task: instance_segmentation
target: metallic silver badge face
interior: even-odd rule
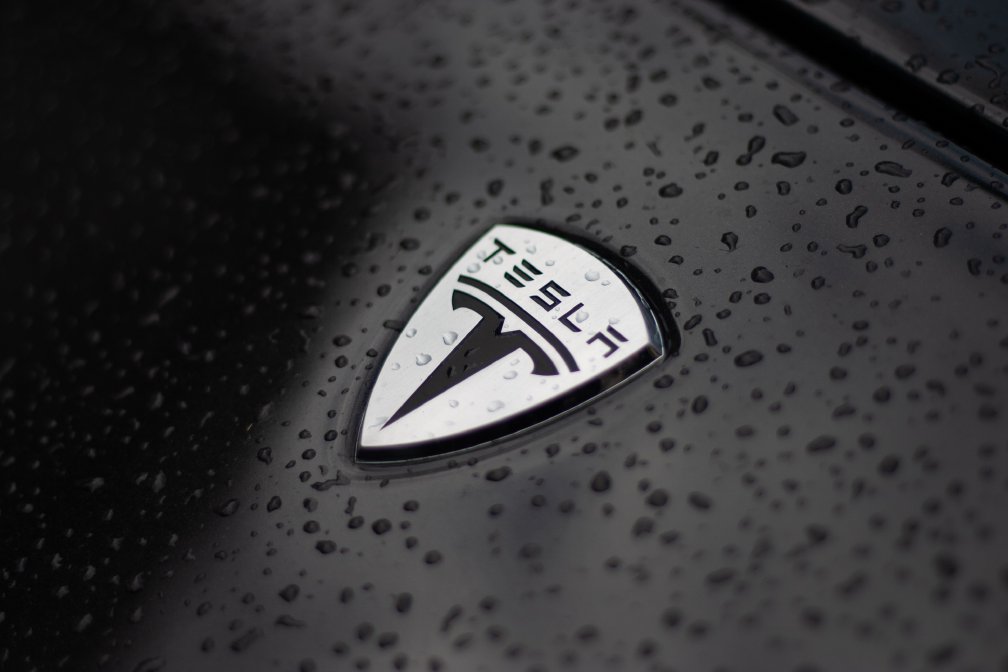
[[[395,342],[379,372],[364,413],[356,459],[366,463],[394,462],[434,457],[502,438],[562,413],[627,380],[667,354],[669,339],[643,293],[614,265],[578,243],[540,229],[508,224],[496,225],[465,251],[424,299]]]

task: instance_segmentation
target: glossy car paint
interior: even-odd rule
[[[1008,81],[1004,78],[1008,68],[1008,43],[1004,40],[1008,25],[1008,6],[994,2],[944,2],[937,0],[867,2],[863,0],[831,0],[817,2],[783,0],[789,5],[832,30],[848,41],[847,50],[861,49],[873,53],[901,70],[904,75],[936,91],[976,115],[976,123],[989,122],[1002,133],[1008,133]]]
[[[702,3],[260,3],[68,6],[56,22],[45,3],[9,2],[1,10],[3,180],[0,190],[0,449],[3,531],[0,658],[4,669],[217,670],[327,669],[992,670],[1005,668],[1007,448],[1004,397],[1008,335],[1002,174],[876,101],[731,15]],[[400,326],[458,249],[494,222],[510,216],[566,223],[628,261],[661,290],[683,333],[680,353],[615,393],[530,435],[416,470],[355,467],[348,440],[356,408]]]

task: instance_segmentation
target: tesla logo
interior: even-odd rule
[[[664,356],[671,340],[642,295],[619,270],[596,253],[553,233],[517,225],[496,225],[466,251],[424,299],[385,359],[365,409],[356,458],[360,462],[390,462],[438,456],[504,437],[574,407],[629,378]]]

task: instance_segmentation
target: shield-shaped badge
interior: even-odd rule
[[[661,318],[656,292],[631,279],[632,271],[589,244],[552,232],[523,225],[501,224],[492,227],[462,254],[418,306],[384,360],[367,402],[356,452],[357,462],[380,463],[429,458],[469,448],[514,434],[570,410],[623,383],[667,355],[679,343],[670,320]]]

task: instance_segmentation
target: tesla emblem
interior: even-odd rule
[[[379,463],[435,457],[506,437],[569,410],[618,385],[662,358],[670,350],[672,324],[658,319],[640,287],[601,254],[560,235],[525,226],[502,224],[494,226],[462,254],[422,301],[385,358],[366,404],[356,455],[358,462]]]

